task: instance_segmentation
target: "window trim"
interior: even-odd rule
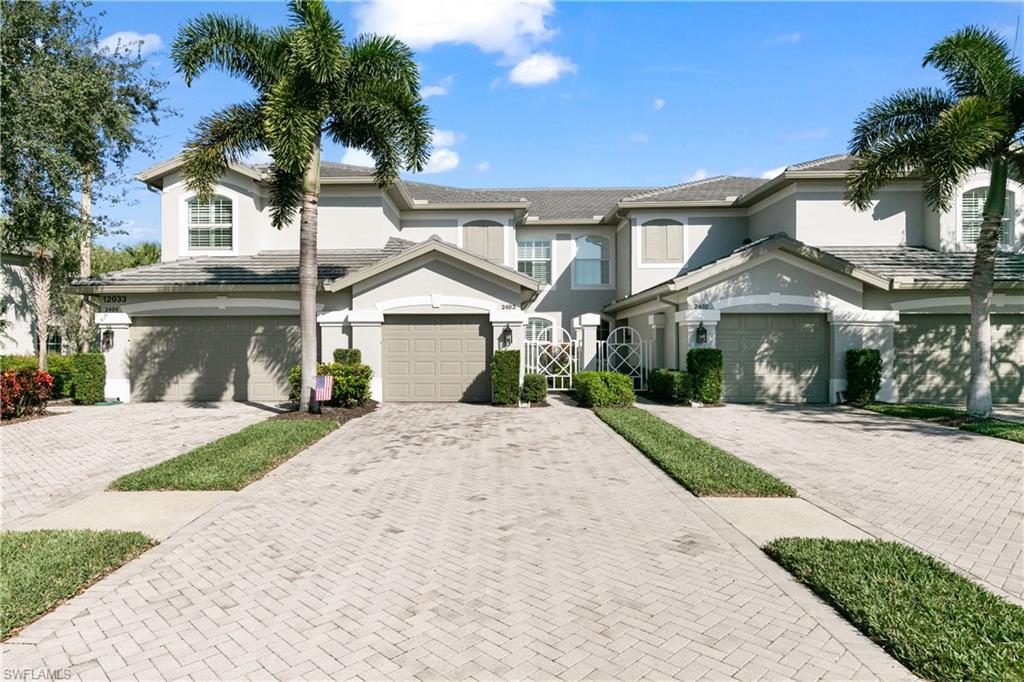
[[[519,245],[520,241],[527,242],[547,242],[550,254],[548,260],[550,281],[547,283],[542,283],[542,290],[551,289],[555,287],[556,274],[555,267],[556,240],[550,237],[521,237],[516,235],[514,239],[515,245],[515,257],[513,267],[519,273],[519,266],[520,262],[519,257]],[[537,259],[530,259],[531,262]]]
[[[963,229],[964,225],[964,197],[969,193],[981,190],[988,191],[988,185],[978,185],[973,187],[969,187],[958,193],[954,217],[956,234],[956,244],[959,249],[973,251],[977,245],[973,242],[965,241]],[[1012,214],[1004,219],[1009,220],[1007,241],[1000,240],[997,246],[1011,248],[1019,240],[1017,214],[1019,193],[1012,188],[1007,187],[1007,195],[1013,197]]]
[[[181,256],[225,256],[238,255],[239,251],[238,238],[238,200],[233,196],[224,192],[214,192],[211,197],[229,200],[231,207],[231,248],[190,247],[189,222],[189,204],[193,199],[197,199],[197,195],[192,193],[183,195],[180,203],[179,236],[179,246],[178,251]]]
[[[502,227],[502,259],[496,264],[515,267],[515,258],[511,253],[510,240],[514,246],[515,238],[511,221],[498,219],[493,217],[479,215],[459,220],[456,246],[468,251],[465,245],[465,227]]]
[[[572,235],[571,288],[575,290],[615,290],[615,244],[614,239],[601,233],[587,232],[579,232]],[[592,237],[604,240],[608,245],[608,282],[600,284],[579,284],[577,278],[577,264],[579,260],[579,240],[588,237]]]
[[[547,323],[547,327],[552,328],[556,326],[554,320],[547,316],[535,313],[532,314],[528,312],[526,314],[526,318],[523,325],[523,338],[525,342],[529,342],[531,340],[526,338],[526,329],[532,320],[540,320]]]
[[[642,269],[677,269],[684,266],[688,257],[689,243],[688,218],[662,218],[650,218],[642,222],[638,222],[636,236],[637,268]],[[644,228],[650,226],[681,226],[682,248],[682,259],[677,261],[649,261],[644,259]]]

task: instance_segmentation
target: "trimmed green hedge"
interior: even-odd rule
[[[16,371],[20,369],[38,369],[38,362],[36,356],[22,355],[2,355],[0,358],[0,371],[5,370],[12,370]]]
[[[631,377],[620,373],[605,371],[584,371],[573,375],[573,384],[575,389],[577,402],[584,407],[606,407],[632,405],[636,400]]]
[[[522,390],[522,400],[526,402],[535,403],[543,402],[546,398],[548,389],[547,380],[543,375],[536,373],[528,373],[524,375]]]
[[[519,373],[520,363],[520,352],[516,350],[499,350],[494,352],[491,363],[491,378],[493,403],[497,405],[517,405],[520,397]]]
[[[704,404],[719,404],[722,400],[723,370],[723,358],[722,351],[716,348],[698,348],[687,351],[687,372],[693,376],[693,395],[694,399]]]
[[[105,358],[101,353],[82,353],[71,356],[71,380],[73,384],[73,399],[76,404],[91,405],[104,400],[106,375]]]
[[[373,373],[369,366],[361,364],[341,364],[336,362],[329,364],[318,364],[316,372],[318,376],[334,376],[334,381],[332,391],[332,398],[327,404],[338,406],[353,407],[362,405],[371,397],[371,381]],[[289,372],[290,399],[294,401],[298,400],[301,387],[301,366],[295,365]]]
[[[664,369],[655,369],[650,374],[648,379],[649,391],[652,397],[659,402],[689,404],[693,398],[693,376],[683,371]]]
[[[73,397],[72,359],[74,355],[47,354],[48,373],[54,378],[52,395],[53,399]],[[36,356],[20,355],[2,355],[0,359],[0,370],[16,370],[25,368],[32,369],[38,369],[38,360]]]
[[[865,405],[874,401],[881,385],[882,360],[879,350],[871,348],[856,348],[847,351],[845,357],[845,365],[847,377],[847,400],[856,405]]]
[[[361,364],[361,350],[356,348],[347,349],[345,348],[336,348],[333,353],[333,358],[335,363],[343,365],[356,365]]]

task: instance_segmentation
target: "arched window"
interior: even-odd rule
[[[682,223],[669,219],[656,219],[644,223],[641,227],[641,245],[642,263],[682,263],[684,259],[683,233],[684,227]]]
[[[581,287],[591,287],[606,286],[610,284],[610,242],[607,238],[595,235],[587,235],[576,238],[576,254],[573,266],[574,285]]]
[[[190,249],[230,250],[233,246],[233,225],[232,204],[231,200],[222,196],[216,195],[203,203],[197,198],[189,199],[187,203],[187,217],[188,245]]]
[[[960,242],[966,244],[975,244],[979,236],[981,225],[983,221],[983,210],[987,197],[988,187],[981,187],[965,192],[962,197],[961,210],[961,231]],[[1011,228],[1015,219],[1015,194],[1008,190],[1004,215],[1000,236],[1000,243],[1010,243]]]
[[[552,322],[544,318],[532,317],[527,320],[524,326],[524,335],[525,341],[529,342],[536,341],[541,332],[552,327]]]
[[[504,228],[501,223],[490,220],[475,220],[463,224],[463,247],[468,251],[496,263],[502,263],[504,256],[503,242],[504,238]]]

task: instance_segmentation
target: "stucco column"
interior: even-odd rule
[[[350,328],[351,340],[351,347],[361,350],[362,362],[370,367],[373,371],[373,376],[371,380],[371,396],[374,400],[383,401],[382,364],[382,324],[384,320],[383,312],[376,310],[370,310],[362,311],[358,310],[349,312],[347,316]]]
[[[332,363],[334,350],[340,348],[346,349],[350,348],[350,330],[347,310],[333,311],[318,315],[317,320],[320,330],[320,339],[321,363],[327,364]]]
[[[846,351],[855,348],[873,348],[879,350],[882,362],[881,386],[876,398],[880,401],[896,402],[898,398],[894,372],[894,327],[899,318],[899,311],[883,311],[853,309],[832,311],[827,315],[831,326],[831,351],[829,391],[829,401],[834,404],[840,401],[841,395],[847,388],[845,361]]]
[[[678,329],[679,343],[679,349],[678,368],[686,370],[686,354],[690,348],[717,348],[716,335],[717,325],[722,315],[718,310],[696,309],[688,309],[675,312],[675,320]],[[698,331],[703,325],[707,338],[702,344],[697,342]]]
[[[650,368],[664,368],[669,366],[669,362],[668,357],[669,353],[666,341],[666,315],[663,313],[656,313],[648,316],[647,321],[652,330],[654,345],[652,356],[649,360]]]
[[[129,333],[132,319],[125,313],[96,313],[95,320],[101,343],[101,351],[104,357],[106,368],[106,377],[104,391],[104,398],[117,399],[125,403],[130,402],[131,396],[129,353]]]
[[[509,310],[492,310],[489,315],[492,328],[492,352],[498,350],[520,350],[519,381],[521,386],[525,370],[525,360],[523,356],[525,336],[524,325],[526,317],[523,311],[516,309]],[[503,339],[504,331],[507,326],[511,333],[511,341],[506,345]]]
[[[587,313],[573,318],[572,322],[576,338],[580,345],[579,371],[593,371],[598,369],[597,356],[597,332],[601,322],[600,315],[593,313]]]

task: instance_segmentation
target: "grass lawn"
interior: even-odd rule
[[[891,542],[785,538],[768,543],[764,551],[841,613],[847,619],[919,677],[932,680],[1023,680],[1024,672],[1024,609],[997,597],[933,559],[903,545]]]
[[[598,408],[593,411],[606,423],[636,447],[679,483],[698,496],[773,497],[797,497],[794,489],[766,472],[735,456],[687,433],[645,410],[633,407],[618,408]]]
[[[1024,443],[1024,424],[1011,423],[993,419],[978,420],[971,417],[963,410],[946,406],[911,403],[899,404],[875,402],[865,405],[863,409],[887,415],[921,420],[1020,443]]]
[[[261,478],[273,469],[338,427],[338,421],[301,419],[285,420],[271,419],[248,427],[156,465],[123,476],[112,483],[109,489],[127,491],[152,490],[238,490]]]
[[[0,639],[6,639],[19,629],[138,555],[153,545],[154,541],[137,532],[72,530],[38,530],[23,532],[11,531],[0,534]]]

